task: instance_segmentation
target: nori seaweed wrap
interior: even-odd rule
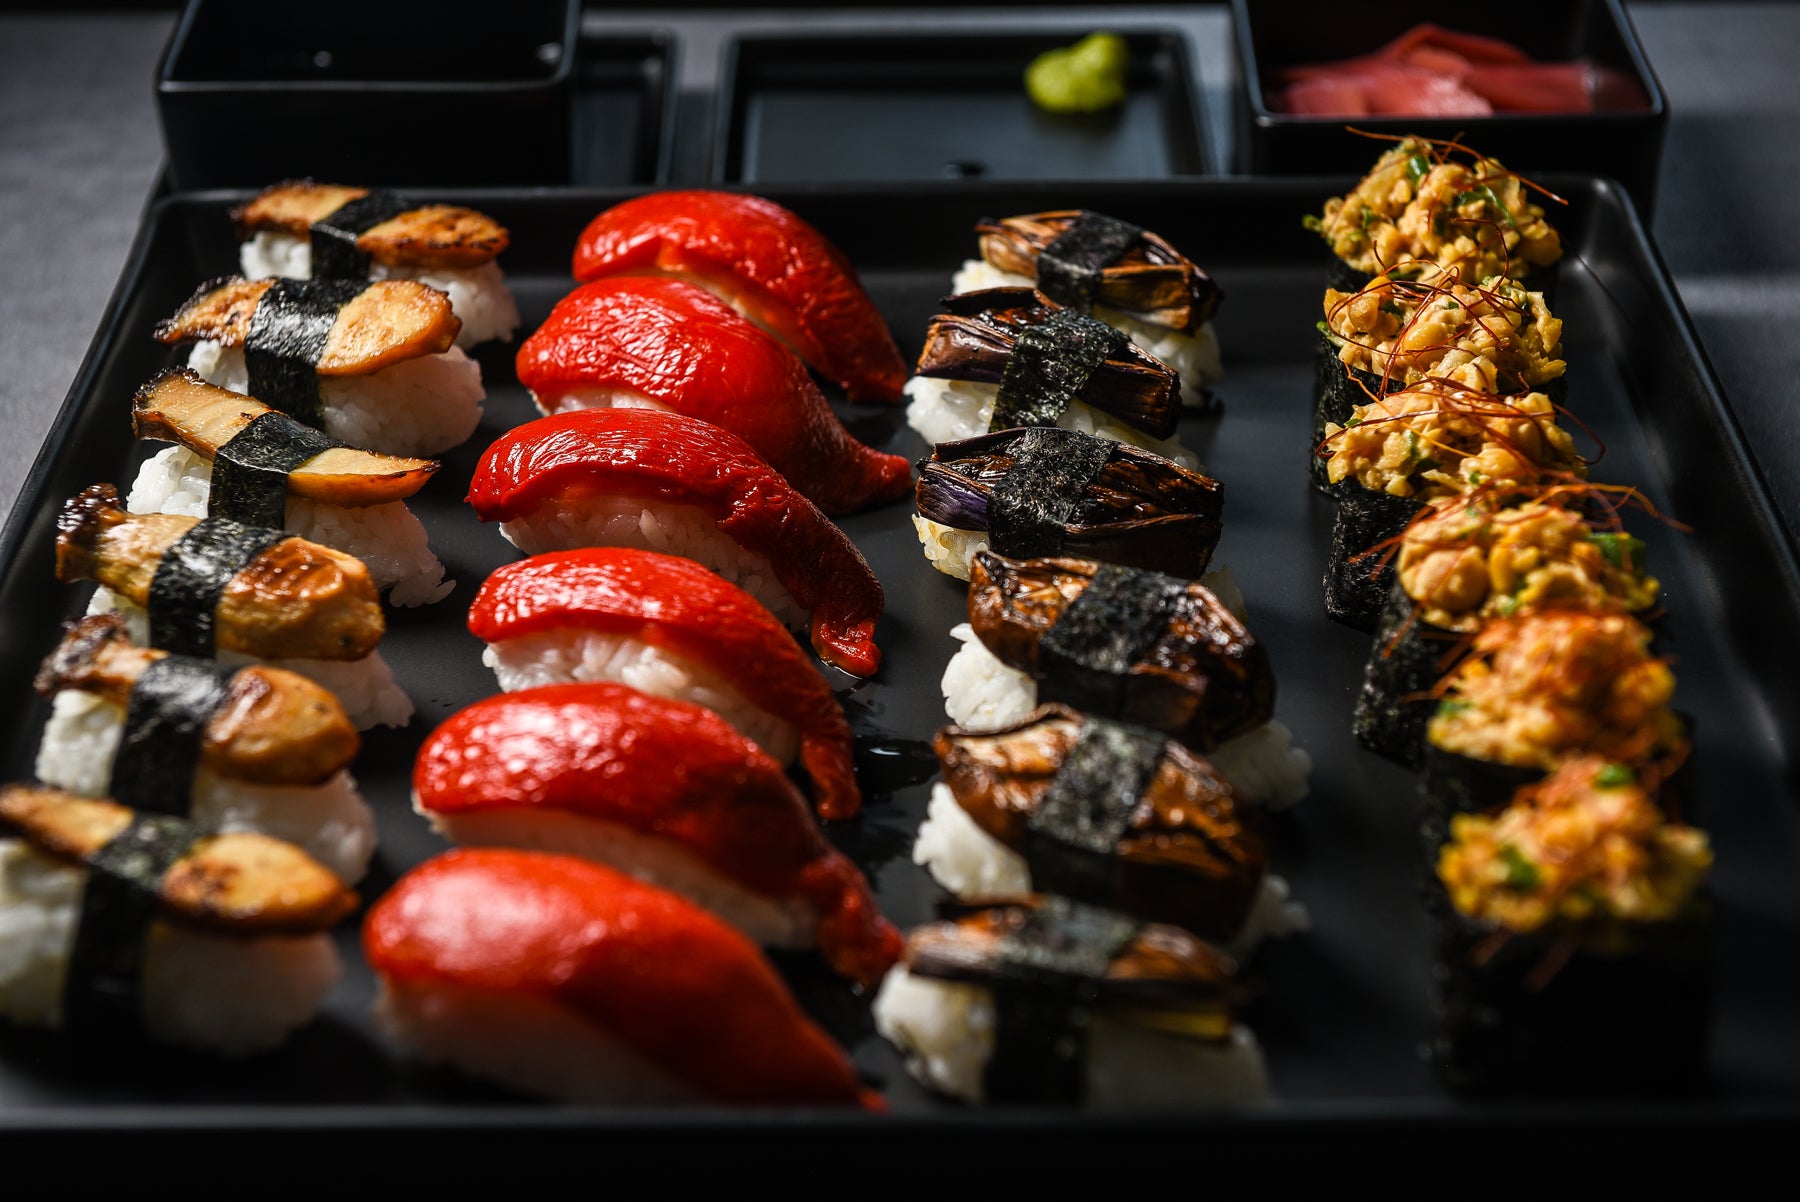
[[[1459,816],[1436,862],[1433,1059],[1449,1085],[1460,1092],[1529,1094],[1628,1093],[1689,1088],[1703,1075],[1711,1014],[1711,902],[1704,884],[1713,858],[1704,833],[1668,820],[1628,767],[1588,755],[1569,761],[1541,784],[1523,790],[1499,816]]]

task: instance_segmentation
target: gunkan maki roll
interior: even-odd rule
[[[1711,905],[1705,884],[1713,857],[1704,832],[1667,819],[1631,769],[1600,755],[1571,758],[1543,782],[1521,790],[1497,816],[1458,815],[1437,861],[1438,893],[1433,985],[1437,1025],[1432,1045],[1437,1066],[1452,1087],[1465,1092],[1530,1094],[1631,1093],[1689,1087],[1703,1075],[1710,1020]]]
[[[1475,637],[1469,653],[1445,683],[1437,709],[1427,725],[1422,791],[1426,845],[1433,847],[1454,814],[1487,811],[1505,803],[1519,787],[1537,781],[1575,755],[1591,754],[1629,765],[1672,764],[1685,757],[1687,740],[1681,718],[1670,708],[1676,680],[1668,664],[1651,653],[1651,630],[1627,613],[1559,608],[1490,621]]]
[[[1363,630],[1372,630],[1392,588],[1393,545],[1403,531],[1431,502],[1474,493],[1504,495],[1507,486],[1581,480],[1587,470],[1568,432],[1558,424],[1555,406],[1542,392],[1504,398],[1430,382],[1355,406],[1344,423],[1326,426],[1327,479],[1340,493],[1324,587],[1326,611],[1331,618]]]
[[[1374,276],[1406,264],[1428,264],[1456,273],[1471,282],[1498,276],[1532,280],[1535,289],[1563,255],[1560,238],[1528,191],[1531,185],[1493,159],[1479,156],[1457,143],[1407,135],[1381,155],[1369,173],[1347,195],[1326,200],[1322,215],[1306,217],[1305,224],[1324,239],[1330,248],[1327,273],[1331,287],[1357,290]]]
[[[1480,493],[1437,500],[1411,522],[1401,537],[1394,561],[1395,577],[1368,661],[1352,727],[1363,747],[1413,768],[1423,761],[1425,727],[1435,706],[1427,694],[1475,632],[1490,618],[1527,614],[1552,605],[1641,612],[1655,605],[1659,583],[1645,571],[1643,544],[1619,528],[1599,523],[1579,506],[1587,489],[1556,486],[1521,504],[1509,504],[1510,498]]]
[[[1354,406],[1385,394],[1430,382],[1487,394],[1512,395],[1541,389],[1557,404],[1563,400],[1562,322],[1552,314],[1543,296],[1500,278],[1473,284],[1431,269],[1417,279],[1381,276],[1356,292],[1325,291],[1321,321],[1311,469],[1314,485],[1332,493],[1322,465],[1327,426],[1347,422]]]

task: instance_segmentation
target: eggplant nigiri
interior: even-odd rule
[[[782,206],[755,196],[714,191],[663,191],[630,200],[602,212],[583,231],[573,257],[573,275],[582,282],[620,275],[670,275],[699,283],[787,344],[813,369],[845,390],[851,401],[899,401],[907,372],[891,334],[845,256],[818,231]]]
[[[854,777],[850,728],[824,680],[773,616],[750,596],[690,560],[635,549],[591,548],[541,555],[497,569],[484,584],[470,609],[469,630],[491,646],[483,657],[507,691],[570,681],[618,681],[657,695],[696,702],[714,710],[780,763],[798,757],[811,775],[820,815],[832,819],[854,817],[861,803]]]
[[[774,761],[717,715],[701,706],[659,698],[617,683],[550,685],[484,699],[452,716],[425,741],[414,767],[414,805],[455,843],[565,852],[606,864],[693,900],[767,946],[819,949],[837,971],[865,985],[875,984],[898,956],[901,937],[880,915],[860,872],[824,840],[797,790]]]
[[[527,423],[498,438],[484,454],[472,479],[468,499],[482,521],[501,521],[504,536],[528,554],[586,546],[632,546],[668,551],[693,558],[750,593],[794,628],[810,628],[812,645],[827,662],[858,676],[873,675],[881,658],[872,636],[883,607],[882,588],[854,543],[737,436],[699,420],[672,413],[635,409],[609,409],[560,414]]]
[[[839,515],[897,499],[906,492],[911,478],[907,460],[862,446],[843,428],[803,365],[790,351],[700,287],[675,279],[627,278],[597,281],[576,289],[556,305],[546,323],[523,344],[517,356],[517,375],[545,413],[612,407],[667,409],[717,425],[739,436],[824,512]]]
[[[422,1053],[522,1090],[565,1100],[628,1103],[716,1102],[739,1105],[880,1105],[861,1088],[848,1057],[801,1010],[777,974],[744,936],[687,901],[596,864],[570,857],[497,849],[449,852],[411,871],[369,913],[364,930],[365,957],[383,982],[378,1014],[391,1034]]]

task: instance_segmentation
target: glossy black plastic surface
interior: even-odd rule
[[[1578,171],[1610,176],[1625,183],[1643,209],[1652,205],[1668,112],[1666,102],[1620,0],[1524,0],[1499,6],[1465,6],[1448,13],[1442,4],[1411,0],[1349,8],[1323,0],[1232,0],[1237,73],[1234,88],[1237,169],[1252,174],[1305,174],[1365,171],[1379,150],[1374,144],[1343,137],[1344,125],[1386,134],[1416,133],[1437,138],[1459,137],[1518,172]],[[1281,68],[1343,59],[1369,53],[1420,22],[1435,22],[1461,32],[1505,39],[1539,60],[1586,58],[1634,78],[1647,100],[1645,107],[1577,114],[1511,114],[1433,119],[1369,116],[1350,119],[1296,116],[1272,111],[1267,98]]]
[[[849,1141],[933,1128],[935,1155],[972,1131],[1010,1143],[1079,1125],[1098,1146],[1178,1128],[1242,1146],[1416,1152],[1406,1124],[1433,1124],[1433,1153],[1459,1146],[1443,1127],[1492,1135],[1487,1123],[1530,1124],[1534,1149],[1558,1139],[1597,1149],[1608,1124],[1639,1120],[1695,1126],[1794,1114],[1800,1087],[1800,990],[1792,950],[1800,936],[1800,840],[1791,775],[1800,610],[1794,565],[1701,352],[1630,207],[1610,184],[1564,176],[1547,181],[1573,203],[1555,215],[1572,253],[1561,296],[1573,408],[1608,444],[1595,478],[1636,483],[1695,533],[1639,523],[1667,599],[1666,645],[1677,658],[1680,706],[1701,715],[1696,782],[1718,855],[1718,1018],[1706,1089],[1696,1097],[1551,1106],[1475,1106],[1450,1099],[1418,1053],[1428,1034],[1429,921],[1421,899],[1412,776],[1355,746],[1350,715],[1370,641],[1323,618],[1320,588],[1331,506],[1308,486],[1301,454],[1311,410],[1315,326],[1323,283],[1316,241],[1297,221],[1347,179],[1169,184],[768,189],[847,252],[910,356],[956,265],[973,253],[976,218],[1079,204],[1154,228],[1210,269],[1227,293],[1218,321],[1228,374],[1218,415],[1185,421],[1181,434],[1227,486],[1218,562],[1233,567],[1281,683],[1276,712],[1314,756],[1313,794],[1278,824],[1277,866],[1312,912],[1312,932],[1266,947],[1251,964],[1260,994],[1248,1017],[1264,1044],[1279,1104],[1261,1112],[1109,1121],[1057,1112],[981,1114],[928,1099],[871,1031],[866,1004],[801,955],[778,961],[802,998],[888,1095],[891,1116],[546,1109],[394,1056],[369,1021],[373,990],[350,925],[339,937],[349,972],[320,1019],[280,1053],[236,1064],[161,1050],[96,1062],[56,1035],[0,1026],[0,1130],[144,1126],[162,1131],[439,1131],[458,1144],[505,1132],[509,1149],[579,1148],[597,1127],[643,1133],[628,1154],[681,1153],[657,1138],[672,1131],[832,1133]],[[169,358],[148,332],[202,280],[235,264],[226,211],[242,194],[177,195],[155,205],[92,351],[0,541],[0,701],[9,717],[0,772],[26,776],[45,707],[28,693],[31,671],[86,591],[51,583],[52,518],[62,498],[103,477],[125,483],[146,449],[132,445],[127,414],[130,393]],[[928,918],[938,894],[907,854],[927,799],[919,745],[943,720],[938,687],[965,589],[926,566],[901,504],[844,522],[887,587],[883,674],[866,684],[830,674],[857,733],[866,814],[830,834],[870,875],[886,913],[906,926]],[[479,449],[530,411],[504,347],[479,352],[491,394],[482,427],[414,504],[459,587],[435,608],[394,612],[384,651],[420,708],[411,728],[371,736],[357,770],[384,840],[366,897],[442,846],[407,805],[412,752],[433,724],[494,687],[461,617],[479,581],[514,552],[460,502]],[[504,261],[530,329],[566,289],[569,248],[585,222],[624,191],[487,191],[431,193],[492,211],[515,235]],[[861,436],[916,459],[924,450],[896,406],[844,410]]]
[[[713,178],[754,183],[917,181],[952,179],[1153,178],[1204,172],[1197,89],[1183,37],[1175,32],[1137,32],[1125,35],[1130,51],[1126,98],[1119,106],[1093,115],[1043,112],[1030,101],[1022,81],[1025,68],[1039,53],[1078,41],[1088,30],[1060,33],[959,33],[952,35],[745,35],[727,43],[717,97]]]

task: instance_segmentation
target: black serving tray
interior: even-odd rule
[[[1644,108],[1573,114],[1512,114],[1434,119],[1371,116],[1349,119],[1357,128],[1390,135],[1414,133],[1436,138],[1459,138],[1522,173],[1552,170],[1591,172],[1623,181],[1646,212],[1653,204],[1668,113],[1666,101],[1620,0],[1521,0],[1501,6],[1468,6],[1451,13],[1428,0],[1395,0],[1350,11],[1327,0],[1232,0],[1236,66],[1234,117],[1237,170],[1253,174],[1301,174],[1365,170],[1376,156],[1373,144],[1342,136],[1346,119],[1297,116],[1270,111],[1265,93],[1282,67],[1349,58],[1372,51],[1420,22],[1435,21],[1463,32],[1506,39],[1540,60],[1587,58],[1625,73],[1637,82],[1648,102]]]
[[[1354,746],[1349,719],[1369,639],[1324,620],[1320,583],[1332,515],[1303,472],[1322,270],[1319,244],[1297,222],[1348,179],[1111,184],[812,187],[767,190],[834,239],[856,266],[909,355],[983,216],[1086,205],[1159,230],[1213,271],[1228,296],[1217,322],[1228,365],[1221,413],[1183,422],[1182,434],[1228,486],[1220,561],[1233,566],[1282,684],[1277,712],[1314,756],[1313,794],[1280,825],[1277,866],[1312,911],[1313,932],[1266,946],[1251,965],[1261,993],[1247,1017],[1264,1043],[1279,1103],[1253,1111],[1104,1119],[1057,1111],[974,1111],[927,1097],[870,1028],[866,1004],[803,956],[778,961],[799,995],[888,1096],[890,1115],[543,1107],[393,1056],[370,1026],[372,988],[351,923],[340,934],[348,975],[317,1021],[278,1053],[236,1064],[154,1048],[101,1060],[54,1034],[0,1027],[0,1134],[229,1138],[238,1153],[334,1133],[413,1154],[530,1153],[530,1166],[678,1164],[686,1181],[807,1156],[866,1154],[860,1181],[882,1181],[907,1147],[1020,1179],[1070,1177],[1134,1144],[1147,1155],[1192,1148],[1266,1181],[1315,1172],[1494,1163],[1517,1153],[1615,1155],[1647,1125],[1746,1145],[1756,1124],[1800,1117],[1799,830],[1793,796],[1800,572],[1666,273],[1623,192],[1590,176],[1546,180],[1572,203],[1554,215],[1569,250],[1561,285],[1572,408],[1607,444],[1596,478],[1636,483],[1694,533],[1640,523],[1669,604],[1664,637],[1678,660],[1680,706],[1698,715],[1697,781],[1717,853],[1719,1007],[1709,1086],[1701,1096],[1584,1104],[1466,1104],[1447,1096],[1418,1052],[1428,1028],[1428,922],[1421,902],[1411,776]],[[130,440],[130,394],[170,358],[148,333],[197,283],[236,264],[226,212],[242,193],[178,194],[153,203],[92,348],[0,538],[0,759],[7,778],[27,777],[46,706],[29,693],[30,674],[87,591],[51,583],[53,519],[61,499],[99,478],[127,483],[146,450]],[[885,912],[904,926],[929,918],[938,893],[906,854],[926,804],[919,743],[944,721],[937,687],[965,589],[926,566],[901,504],[843,523],[887,586],[883,674],[864,684],[827,670],[857,732],[866,813],[829,833],[869,874]],[[371,734],[356,772],[378,817],[383,844],[365,898],[442,846],[408,807],[408,766],[425,732],[455,709],[493,691],[462,615],[482,576],[514,553],[460,501],[480,448],[531,411],[513,376],[509,348],[481,350],[491,397],[482,427],[415,501],[458,588],[435,608],[394,612],[384,651],[420,709],[409,729]],[[539,190],[434,192],[488,210],[514,231],[504,263],[530,329],[566,289],[569,248],[587,219],[629,191]],[[925,449],[893,406],[845,411],[863,438],[916,458]],[[739,1159],[681,1155],[695,1134],[733,1140]]]
[[[1198,92],[1181,33],[1141,31],[1124,34],[1131,55],[1126,98],[1118,107],[1096,114],[1053,114],[1036,109],[1023,88],[1023,70],[1039,53],[1078,41],[1089,29],[1045,32],[866,33],[738,35],[725,44],[716,101],[713,170],[715,181],[756,183],[921,181],[951,179],[1155,178],[1203,172]]]
[[[579,44],[574,94],[572,179],[577,185],[596,186],[664,182],[670,170],[679,80],[677,43],[667,31],[640,33],[583,34]]]

